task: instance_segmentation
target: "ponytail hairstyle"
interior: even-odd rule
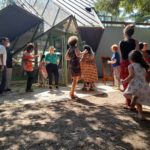
[[[146,69],[144,70],[148,70],[150,66],[147,64],[143,57],[142,53],[141,52],[137,50],[134,50],[130,52],[129,55],[129,59],[134,62],[137,63],[138,63],[144,68]]]
[[[134,35],[134,31],[135,25],[133,24],[128,24],[124,29],[123,31],[125,35],[126,34],[130,37],[132,37],[133,33]]]

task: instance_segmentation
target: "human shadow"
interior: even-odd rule
[[[57,150],[61,149],[82,150],[95,149],[93,150],[106,149],[134,149],[134,142],[127,142],[124,138],[132,140],[129,135],[132,134],[137,134],[137,132],[142,132],[145,134],[144,136],[140,135],[139,139],[144,139],[146,144],[145,149],[150,145],[149,141],[150,135],[148,130],[143,129],[130,118],[128,121],[129,113],[121,109],[120,110],[120,106],[116,107],[106,105],[100,106],[95,104],[88,100],[84,99],[80,99],[76,101],[71,100],[69,101],[48,103],[44,103],[28,104],[16,107],[17,106],[13,106],[9,108],[5,107],[5,105],[0,106],[3,111],[1,112],[0,117],[0,149],[10,149],[15,148],[19,150],[24,149],[28,149],[30,150],[35,149],[44,150],[51,149]]]

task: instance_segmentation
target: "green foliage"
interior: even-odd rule
[[[126,15],[129,15],[128,19],[132,19],[136,21],[144,21],[149,20],[150,16],[149,14],[150,10],[150,0],[97,0],[97,3],[95,5],[96,11],[101,12],[105,12],[107,14],[111,14],[112,16],[116,16],[122,18],[126,18]]]

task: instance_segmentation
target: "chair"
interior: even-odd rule
[[[110,60],[112,59],[109,57],[103,57],[101,58],[102,62],[102,80],[105,85],[106,85],[107,80],[108,81],[112,81],[113,83],[114,86],[113,70],[111,65],[107,63],[109,59]]]

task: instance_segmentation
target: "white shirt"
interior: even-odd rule
[[[0,54],[4,55],[3,56],[3,65],[6,66],[7,54],[6,48],[2,45],[0,45]],[[0,60],[0,65],[2,65],[1,58]]]

